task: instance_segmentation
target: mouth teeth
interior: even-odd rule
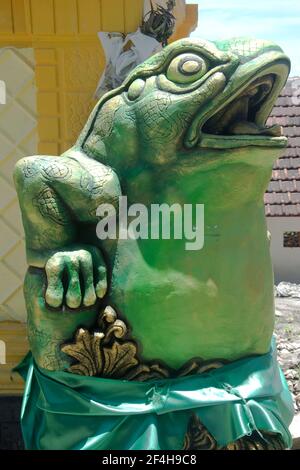
[[[261,126],[256,123],[256,115],[262,105],[266,100],[272,89],[275,78],[272,74],[259,78],[250,84],[241,94],[213,116],[202,126],[202,131],[206,134],[222,135],[226,136],[231,135],[255,135],[277,137],[283,136],[282,127],[278,125],[268,126]]]

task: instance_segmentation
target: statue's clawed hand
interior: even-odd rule
[[[80,248],[76,247],[57,252],[50,257],[45,265],[45,269],[47,277],[47,287],[45,297],[47,304],[52,307],[57,308],[61,306],[64,301],[69,308],[78,308],[81,304],[86,307],[91,306],[95,303],[97,298],[103,298],[107,290],[107,274],[106,267],[101,252],[95,247],[89,245]]]

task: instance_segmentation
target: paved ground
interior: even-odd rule
[[[296,415],[291,427],[292,436],[296,439],[296,446],[300,445],[300,299],[286,298],[279,298],[277,297],[275,301],[276,307],[276,323],[275,330],[278,352],[278,360],[283,370],[289,386],[294,398],[294,406]]]
[[[290,388],[293,393],[295,404],[295,411],[300,411],[300,299],[284,298],[276,298],[276,322],[275,333],[277,338],[278,358],[288,382]]]

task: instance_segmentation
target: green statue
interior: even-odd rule
[[[286,423],[291,419],[291,402],[271,344],[274,322],[273,280],[263,200],[274,162],[280,155],[287,142],[279,126],[266,126],[266,120],[289,74],[289,61],[280,48],[271,42],[248,39],[239,39],[217,42],[184,39],[170,45],[136,68],[119,88],[106,94],[95,107],[75,146],[59,157],[35,156],[19,160],[15,170],[15,178],[23,219],[29,268],[25,278],[24,289],[28,315],[28,333],[32,356],[26,359],[27,381],[36,400],[43,400],[39,413],[51,413],[61,420],[64,413],[49,396],[49,379],[60,390],[70,387],[75,394],[74,381],[101,389],[93,402],[110,389],[140,386],[145,398],[151,388],[159,387],[159,400],[180,384],[200,390],[222,383],[222,392],[229,394],[247,381],[254,388],[249,395],[264,412],[250,410],[242,391],[222,400],[237,420],[238,412],[232,403],[242,401],[247,410],[247,423],[238,423],[230,432],[225,422],[223,431],[213,428],[222,419],[221,406],[191,404],[187,395],[183,407],[170,409],[163,424],[155,423],[157,434],[162,432],[170,437],[142,441],[141,434],[129,444],[130,423],[116,437],[111,415],[102,417],[103,427],[109,430],[109,438],[91,424],[89,438],[95,433],[98,439],[91,444],[83,430],[73,437],[72,425],[63,424],[71,437],[63,443],[52,436],[50,421],[34,442],[29,437],[32,410],[27,396],[22,428],[28,448],[145,448],[149,449],[212,448],[279,448],[291,445]],[[127,196],[128,206],[143,204],[150,212],[153,205],[177,206],[204,204],[204,247],[195,242],[178,237],[98,238],[97,226],[105,216],[97,209],[105,204],[119,211],[121,196]],[[261,417],[272,401],[274,417],[265,422]],[[166,418],[179,423],[175,432],[166,423]],[[274,380],[267,379],[266,359]],[[66,415],[73,414],[69,398]],[[145,425],[145,411],[137,414]],[[249,378],[252,373],[257,375],[255,381]],[[31,369],[36,377],[33,386]],[[47,384],[41,393],[43,379]]]

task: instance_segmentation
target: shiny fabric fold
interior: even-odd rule
[[[67,372],[50,372],[38,367],[29,353],[17,369],[26,382],[21,413],[21,423],[26,449],[103,450],[107,449],[114,450],[177,450],[182,449],[187,426],[192,414],[196,414],[201,422],[214,437],[219,446],[224,446],[256,430],[279,433],[288,449],[292,443],[288,428],[293,416],[293,406],[292,399],[285,380],[276,360],[276,349],[274,344],[268,354],[239,360],[207,373],[179,378],[139,382],[73,375]]]

